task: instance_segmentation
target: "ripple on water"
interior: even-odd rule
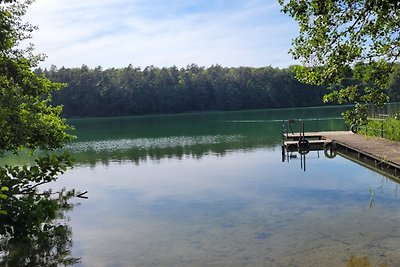
[[[97,152],[104,151],[115,151],[135,149],[159,149],[175,147],[182,147],[198,145],[218,144],[223,142],[228,143],[241,141],[244,138],[240,135],[210,135],[206,136],[178,136],[155,138],[120,139],[116,140],[91,141],[85,142],[75,142],[65,147],[72,152],[78,152],[90,150],[93,150]]]

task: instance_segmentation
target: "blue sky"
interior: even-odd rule
[[[298,28],[295,22],[286,15],[280,13],[280,7],[276,0],[112,0],[37,0],[29,8],[26,20],[40,28],[35,32],[32,40],[38,53],[45,53],[48,57],[42,66],[47,67],[53,64],[59,67],[79,67],[83,64],[93,67],[100,66],[105,68],[116,67],[124,67],[130,64],[139,67],[153,65],[158,67],[173,66],[184,67],[193,63],[206,67],[216,64],[228,67],[249,66],[258,67],[262,66],[285,67],[296,63],[287,52],[291,46],[291,41],[297,34]]]

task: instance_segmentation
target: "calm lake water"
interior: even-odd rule
[[[400,266],[400,203],[397,193],[398,185],[390,179],[340,156],[330,159],[321,152],[312,151],[306,155],[307,170],[303,172],[300,157],[293,158],[288,162],[282,162],[281,143],[282,120],[300,118],[305,120],[305,131],[346,129],[340,117],[343,108],[336,107],[235,112],[72,120],[78,139],[68,146],[77,160],[76,167],[61,176],[55,187],[75,188],[87,192],[88,199],[76,200],[81,204],[68,213],[72,230],[72,256],[81,258],[80,266],[311,266],[345,266],[360,262],[370,262],[372,266]]]

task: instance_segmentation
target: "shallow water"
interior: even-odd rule
[[[80,266],[345,266],[349,263],[369,262],[374,266],[381,264],[397,267],[400,263],[400,204],[397,194],[397,184],[388,178],[339,156],[329,160],[322,152],[313,151],[306,155],[307,171],[303,171],[299,156],[287,162],[281,162],[281,124],[283,119],[304,118],[306,130],[344,130],[343,121],[334,118],[339,117],[343,108],[315,108],[282,110],[139,117],[76,120],[71,122],[76,126],[78,139],[68,147],[78,160],[76,167],[63,175],[54,187],[66,187],[88,192],[86,200],[75,200],[81,203],[69,215],[73,236],[72,256],[81,257]],[[318,117],[318,122],[308,119]]]

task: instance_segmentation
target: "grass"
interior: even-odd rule
[[[361,126],[360,133],[361,133],[367,136],[372,136],[381,137],[392,140],[396,141],[400,141],[400,120],[393,118],[389,118],[385,119],[372,119],[368,120],[368,124],[362,127]]]

